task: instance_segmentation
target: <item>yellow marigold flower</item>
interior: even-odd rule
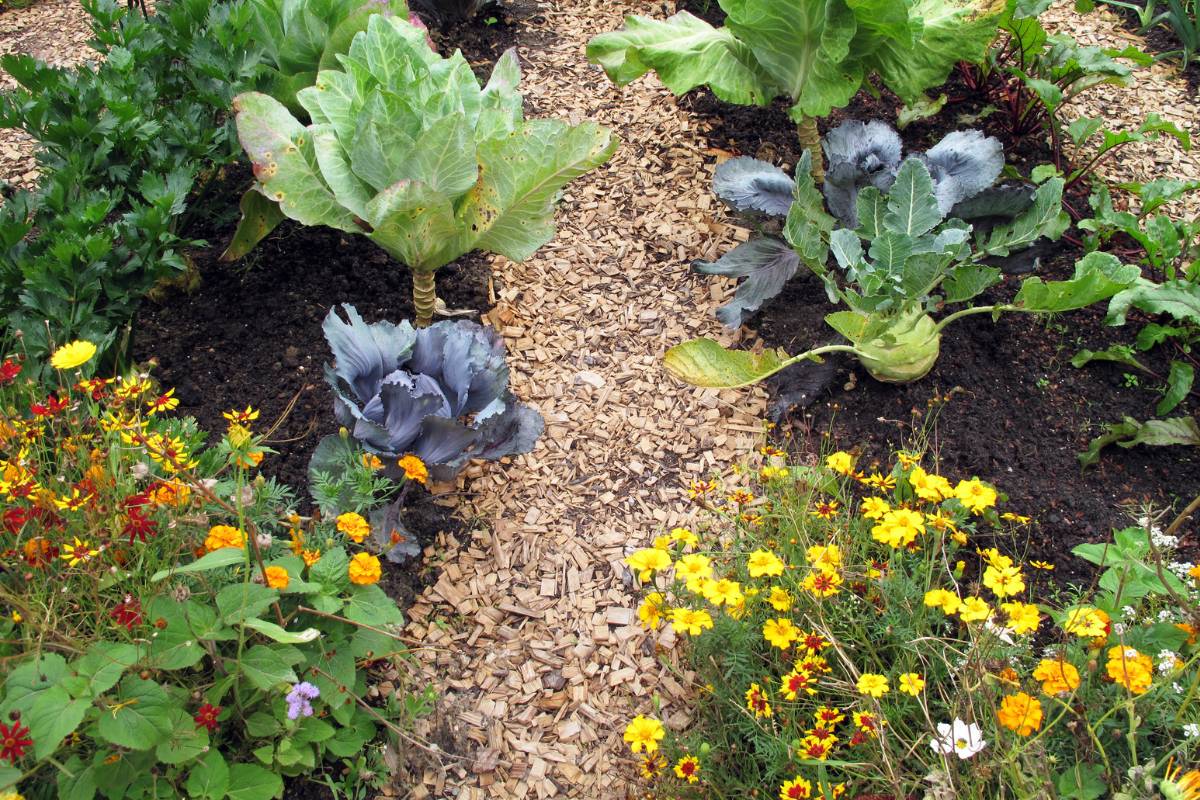
[[[638,608],[638,617],[644,627],[652,630],[657,628],[663,615],[665,600],[664,596],[658,592],[651,592],[645,596]]]
[[[786,651],[793,643],[801,638],[801,630],[786,618],[767,619],[762,628],[764,639],[774,647]]]
[[[429,474],[426,465],[420,458],[415,455],[410,454],[404,456],[398,460],[398,465],[403,472],[406,479],[418,482],[422,484],[427,484]]]
[[[1068,611],[1062,626],[1065,632],[1073,634],[1083,638],[1099,638],[1107,636],[1107,615],[1102,616],[1098,609],[1088,606],[1079,606]]]
[[[665,534],[655,537],[652,543],[652,547],[656,549],[667,551],[671,549],[672,542],[669,536]]]
[[[675,608],[670,612],[672,629],[677,633],[685,633],[691,635],[700,635],[704,629],[712,629],[713,621],[708,611],[701,609]]]
[[[806,551],[806,561],[814,568],[831,570],[835,571],[840,568],[843,562],[843,557],[840,548],[832,543],[823,545],[816,545],[808,547]]]
[[[301,549],[300,555],[306,566],[311,567],[318,562],[321,556],[321,551],[318,549]]]
[[[1036,605],[1022,602],[1000,603],[1001,610],[1007,615],[1009,628],[1016,634],[1023,634],[1036,632],[1040,623],[1040,613]]]
[[[236,466],[246,469],[250,469],[258,467],[261,463],[264,457],[264,451],[255,450],[244,453],[235,453],[233,460]]]
[[[862,484],[877,490],[885,490],[890,491],[894,489],[896,485],[896,478],[891,475],[884,476],[877,472],[873,472],[869,475],[857,476]]]
[[[1188,570],[1188,576],[1195,580],[1200,580],[1200,565],[1197,565]]]
[[[690,783],[697,783],[699,779],[700,767],[699,761],[693,756],[689,755],[685,755],[678,760],[674,767],[674,772],[677,777]]]
[[[747,562],[748,571],[750,576],[756,578],[766,576],[779,576],[783,574],[785,567],[784,562],[773,553],[766,550],[755,550],[750,555]]]
[[[824,706],[820,706],[814,712],[814,720],[816,725],[832,729],[839,723],[845,720],[845,714],[840,710],[834,707]]]
[[[785,467],[773,466],[764,466],[760,471],[759,476],[761,481],[766,482],[788,478],[790,474],[789,470]]]
[[[361,456],[361,463],[366,467],[374,471],[381,470],[384,466],[383,461],[376,455],[369,453],[363,453]]]
[[[1042,683],[1042,692],[1050,696],[1067,693],[1075,690],[1080,684],[1080,674],[1074,665],[1061,659],[1042,659],[1033,672],[1032,677]]]
[[[837,500],[829,500],[827,501],[818,501],[810,513],[819,518],[828,520],[833,518],[838,512],[840,505]]]
[[[357,585],[371,585],[377,583],[381,578],[381,564],[377,557],[368,553],[358,553],[350,561],[348,568],[348,575],[351,582]]]
[[[1000,515],[1001,519],[1019,524],[1026,524],[1030,522],[1031,518],[1027,516],[1018,515],[1011,512],[1005,512]]]
[[[150,494],[150,498],[155,505],[178,507],[186,506],[190,502],[191,492],[190,487],[182,483],[171,481],[158,483]]]
[[[817,678],[808,670],[798,668],[781,677],[780,693],[789,701],[796,701],[802,692],[813,696],[816,692]]]
[[[938,503],[947,498],[953,496],[954,492],[949,482],[942,476],[929,474],[918,465],[908,476],[909,483],[917,497],[927,502]]]
[[[780,787],[779,800],[810,800],[813,796],[811,782],[799,776],[787,781]]]
[[[160,412],[173,410],[179,406],[179,400],[174,395],[174,387],[163,394],[151,400],[147,401],[146,405],[150,416],[153,416]]]
[[[962,606],[959,612],[960,619],[964,622],[984,621],[990,618],[992,614],[992,610],[988,604],[980,598],[976,597],[967,597],[962,602]]]
[[[623,738],[630,746],[632,752],[636,754],[640,752],[653,753],[658,750],[659,743],[665,736],[665,729],[660,721],[639,714],[629,722],[624,731]]]
[[[836,571],[816,569],[809,572],[802,583],[803,588],[814,597],[821,598],[829,597],[838,593],[843,581],[842,576]]]
[[[278,566],[267,566],[264,571],[264,580],[266,587],[283,590],[288,587],[290,580],[289,574],[285,568]]]
[[[1000,725],[1014,732],[1019,736],[1027,737],[1040,728],[1043,720],[1043,710],[1038,700],[1023,692],[1003,697],[997,716]]]
[[[667,766],[667,760],[660,754],[647,754],[642,758],[640,770],[643,777],[649,779],[657,777]]]
[[[225,548],[243,548],[245,544],[245,533],[239,529],[225,524],[211,527],[204,543],[205,549],[210,552]]]
[[[73,545],[63,546],[63,551],[60,556],[62,560],[66,561],[69,567],[74,567],[89,560],[99,554],[99,550],[92,547],[90,543],[86,540],[82,541],[77,537],[73,537]]]
[[[1198,637],[1198,632],[1196,627],[1188,623],[1176,623],[1175,627],[1187,634],[1186,644],[1193,645],[1197,643]]]
[[[695,533],[686,528],[680,527],[676,527],[669,531],[669,536],[672,542],[682,542],[685,547],[694,547],[699,544],[699,540]]]
[[[338,531],[344,534],[356,543],[360,543],[370,534],[371,529],[367,520],[359,514],[354,512],[346,512],[336,517],[336,527]]]
[[[872,529],[872,536],[875,540],[895,548],[907,547],[915,540],[917,536],[925,532],[924,515],[911,509],[899,508],[886,513]]]
[[[915,697],[919,695],[924,688],[926,684],[925,680],[917,673],[903,673],[898,676],[898,690]]]
[[[773,586],[768,597],[768,602],[776,611],[783,612],[789,611],[793,604],[793,597],[785,588],[777,586]]]
[[[903,469],[909,469],[918,464],[920,459],[920,454],[913,454],[902,451],[896,452],[897,461]]]
[[[934,589],[925,593],[924,598],[924,605],[928,607],[941,609],[944,614],[951,615],[957,613],[962,605],[961,599],[953,592],[943,589]]]
[[[954,488],[954,495],[968,510],[977,515],[989,508],[995,506],[998,496],[996,491],[977,479],[968,480],[961,480]]]
[[[97,351],[96,345],[86,340],[76,340],[55,350],[51,357],[50,362],[55,369],[62,370],[67,370],[76,368],[91,360]]]
[[[765,694],[759,684],[755,683],[751,683],[745,694],[746,703],[748,710],[752,711],[756,717],[772,717],[772,709]]]
[[[693,592],[703,592],[702,581],[712,577],[713,572],[710,559],[702,554],[691,554],[681,557],[675,564],[675,579],[685,581],[688,589]]]
[[[745,506],[754,502],[755,496],[750,492],[738,489],[731,493],[727,498],[730,503],[741,506]]]
[[[851,476],[855,473],[853,467],[854,459],[849,452],[842,451],[838,451],[826,457],[825,462],[826,467],[836,473],[846,476]]]
[[[664,570],[670,567],[672,563],[670,556],[665,552],[656,548],[644,548],[633,553],[625,559],[625,563],[638,572],[639,579],[642,583],[649,581],[655,571]]]
[[[1134,694],[1140,695],[1149,690],[1153,679],[1154,665],[1150,656],[1142,654],[1135,649],[1118,645],[1109,649],[1106,670],[1107,675],[1115,682]]]
[[[704,596],[712,604],[718,606],[725,604],[731,606],[737,606],[744,602],[744,597],[739,583],[729,579],[708,581],[704,587]]]
[[[222,412],[222,417],[229,422],[243,425],[247,425],[259,418],[261,412],[248,405],[245,409],[240,411],[235,409],[230,411]]]
[[[1036,560],[1029,561],[1031,567],[1041,570],[1052,571],[1055,569],[1055,565],[1048,562]]]
[[[1021,571],[1018,567],[1013,566],[1001,568],[989,565],[984,572],[982,584],[992,591],[997,597],[1002,598],[1008,597],[1024,591],[1025,585]]]
[[[1011,567],[1014,565],[1013,560],[1009,557],[1000,553],[996,548],[989,548],[985,549],[977,549],[976,551],[985,561],[990,566],[1000,569]]]
[[[864,499],[861,504],[860,511],[865,518],[870,519],[879,520],[892,509],[890,504],[882,498],[873,496]]]
[[[879,698],[888,693],[890,689],[888,679],[883,675],[872,673],[864,673],[858,679],[856,685],[857,691],[863,695],[875,698]]]

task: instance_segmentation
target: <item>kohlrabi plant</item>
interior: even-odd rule
[[[338,69],[337,55],[347,53],[354,35],[366,29],[370,15],[378,13],[408,18],[408,9],[405,0],[250,0],[257,41],[262,45],[266,61],[261,89],[284,104],[295,116],[302,117],[307,114],[296,98],[297,91],[316,84],[318,69]]]
[[[586,53],[620,86],[654,70],[671,91],[680,95],[696,87],[707,85],[718,98],[735,104],[765,106],[778,97],[787,97],[793,103],[790,113],[797,125],[800,143],[813,154],[813,176],[819,182],[823,176],[816,120],[843,106],[874,76],[907,103],[918,102],[928,88],[941,85],[958,61],[982,61],[995,34],[999,10],[984,0],[883,0],[874,4],[841,0],[717,0],[727,16],[724,26],[718,29],[685,11],[663,20],[634,15],[626,18],[626,28],[592,38]]]
[[[807,152],[798,166],[795,191],[783,233],[805,265],[824,280],[831,301],[843,303],[848,309],[826,315],[826,323],[848,341],[844,344],[830,344],[792,356],[779,349],[755,353],[728,350],[711,339],[698,339],[670,348],[664,360],[669,371],[691,384],[714,387],[738,387],[759,381],[797,362],[836,352],[852,354],[877,380],[898,383],[916,381],[928,373],[938,358],[942,333],[951,323],[968,315],[1012,311],[1054,313],[1080,308],[1111,297],[1141,274],[1137,266],[1124,266],[1112,254],[1092,253],[1077,263],[1072,279],[1047,283],[1036,277],[1026,279],[1012,302],[974,306],[968,302],[1001,281],[1001,269],[984,263],[986,259],[1006,255],[1043,237],[1057,239],[1069,224],[1061,205],[1062,178],[1051,178],[1037,188],[1031,206],[1010,221],[993,226],[985,236],[973,238],[971,225],[947,215],[954,203],[940,197],[930,169],[920,157],[903,161],[887,194],[870,185],[859,190],[856,198],[857,228],[839,227],[822,205],[822,198],[808,174]],[[931,314],[953,304],[967,304],[937,321]],[[826,266],[831,254],[837,268]]]
[[[509,375],[503,342],[494,331],[469,320],[445,321],[417,330],[406,322],[367,324],[352,306],[344,305],[347,322],[332,309],[322,326],[336,361],[324,373],[335,394],[335,417],[367,451],[384,459],[385,475],[398,475],[397,460],[410,454],[422,459],[432,480],[445,481],[454,478],[470,459],[496,460],[504,456],[529,452],[545,427],[541,414],[517,401],[508,388]]]
[[[1018,183],[995,185],[1005,163],[1001,142],[976,131],[951,132],[927,152],[909,154],[923,163],[930,174],[940,214],[974,224],[977,238],[1001,222],[1010,221],[1033,204],[1033,185]],[[852,229],[859,227],[857,204],[858,191],[870,186],[883,193],[891,189],[903,161],[901,137],[883,121],[862,122],[851,120],[830,131],[822,141],[828,165],[823,191],[827,208],[842,227]],[[778,295],[800,267],[801,257],[785,240],[774,236],[762,236],[743,242],[715,262],[696,261],[693,268],[699,273],[744,278],[731,301],[717,310],[718,319],[735,329],[766,301]],[[713,191],[737,212],[782,219],[788,216],[797,182],[775,165],[746,156],[723,161],[714,172]],[[1017,264],[1005,263],[1007,271],[1019,271]],[[1016,262],[1018,255],[1005,261]]]
[[[338,56],[342,70],[321,70],[316,83],[296,96],[313,121],[305,127],[275,99],[260,93],[241,94],[234,103],[240,140],[253,163],[257,183],[243,199],[243,221],[226,256],[233,259],[245,253],[285,216],[308,225],[323,225],[366,236],[412,270],[417,326],[428,326],[437,305],[434,271],[472,250],[484,249],[521,262],[555,234],[554,204],[563,186],[609,159],[618,143],[608,130],[589,122],[574,126],[557,119],[524,121],[518,85],[520,72],[515,51],[505,52],[483,89],[460,52],[444,59],[429,47],[425,31],[397,18],[373,14],[366,31],[355,35],[347,55]]]

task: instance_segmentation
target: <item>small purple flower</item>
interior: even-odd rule
[[[317,687],[307,682],[301,682],[294,685],[285,698],[288,704],[287,717],[293,721],[301,716],[312,716],[313,712],[311,700],[319,697],[320,692]]]

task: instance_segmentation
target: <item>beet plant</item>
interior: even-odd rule
[[[608,160],[618,143],[608,130],[590,122],[573,126],[559,119],[524,120],[518,86],[520,72],[515,51],[505,52],[482,89],[461,52],[445,59],[431,49],[425,31],[398,18],[373,14],[365,31],[355,36],[346,55],[337,56],[342,69],[320,71],[315,85],[298,92],[297,99],[313,120],[304,126],[276,98],[253,92],[240,95],[234,105],[240,142],[252,161],[257,182],[242,200],[243,219],[227,257],[242,256],[286,216],[307,225],[324,225],[369,238],[412,271],[417,326],[428,326],[438,305],[433,274],[438,268],[477,248],[497,253],[517,262],[526,259],[555,235],[554,204],[563,186]]]
[[[823,177],[816,120],[845,105],[874,77],[908,104],[921,100],[925,90],[941,85],[959,61],[982,62],[994,35],[1002,7],[978,0],[886,0],[870,3],[853,0],[717,0],[728,17],[720,29],[684,11],[662,20],[636,15],[627,16],[625,29],[596,36],[588,45],[588,58],[602,66],[611,80],[623,86],[652,70],[673,93],[680,95],[704,84],[720,99],[736,104],[766,106],[779,96],[789,98],[801,145],[813,153],[812,172],[818,183]]]
[[[1038,277],[1026,279],[1012,302],[971,306],[970,301],[1001,281],[1001,268],[984,263],[986,259],[1005,256],[1044,237],[1056,240],[1069,225],[1061,201],[1063,178],[1050,178],[1036,188],[1031,205],[1010,221],[994,225],[985,235],[972,239],[972,226],[948,215],[958,193],[938,192],[947,176],[936,182],[925,159],[911,158],[902,161],[886,194],[872,184],[859,189],[854,197],[857,227],[840,227],[825,208],[808,171],[809,154],[805,152],[798,167],[795,189],[783,233],[800,260],[823,280],[831,300],[846,305],[846,309],[827,315],[824,321],[848,342],[818,347],[793,356],[780,349],[757,354],[726,349],[712,339],[700,338],[669,349],[664,360],[669,371],[691,384],[713,387],[735,387],[757,382],[797,362],[836,352],[852,354],[878,381],[908,383],[924,377],[938,360],[942,332],[954,321],[973,314],[1010,312],[1057,313],[1080,308],[1113,296],[1136,279],[1141,271],[1106,253],[1091,253],[1077,263],[1071,280],[1044,282]],[[957,303],[965,306],[937,320],[931,314]],[[837,267],[826,265],[831,255]]]

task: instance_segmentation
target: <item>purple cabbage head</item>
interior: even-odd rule
[[[334,415],[367,450],[389,461],[392,469],[397,459],[412,452],[424,461],[434,481],[452,480],[472,458],[496,460],[504,456],[529,452],[545,427],[540,413],[518,402],[508,389],[509,374],[503,342],[493,330],[471,321],[443,321],[423,329],[414,329],[408,322],[367,324],[351,305],[342,305],[347,321],[332,308],[322,325],[336,362],[324,370],[335,396]]]

